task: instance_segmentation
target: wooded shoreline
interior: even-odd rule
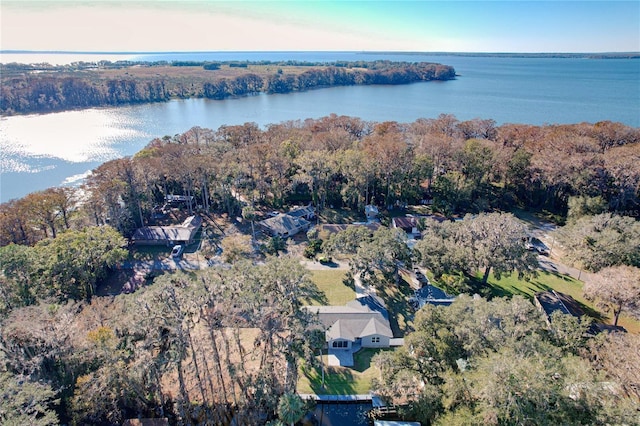
[[[35,113],[46,113],[105,106],[116,106],[169,101],[173,99],[205,98],[219,100],[263,93],[289,93],[336,86],[367,85],[393,85],[435,80],[445,81],[456,78],[455,69],[451,66],[425,62],[419,63],[380,61],[335,62],[331,63],[285,61],[281,62],[261,61],[198,62],[194,61],[153,62],[102,61],[95,63],[81,62],[63,66],[54,66],[47,64],[1,64],[0,71],[2,78],[0,92],[0,114],[6,116]]]

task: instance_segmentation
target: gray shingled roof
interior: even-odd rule
[[[189,241],[191,234],[191,229],[178,226],[171,227],[167,226],[152,226],[148,227],[138,228],[135,232],[132,238],[135,241],[143,240],[148,241]]]
[[[305,206],[302,206],[291,209],[289,212],[285,213],[290,216],[299,218],[302,217],[311,217],[315,215],[315,210],[313,206],[309,205]]]
[[[373,296],[367,296],[353,301],[344,306],[310,306],[305,308],[318,314],[319,320],[327,331],[326,337],[327,341],[340,338],[351,340],[375,334],[384,336],[393,337],[388,318],[388,313],[379,297]]]
[[[359,338],[376,334],[386,336],[392,338],[393,334],[388,324],[388,321],[384,321],[380,315],[370,314],[368,318],[356,319],[341,319],[335,322],[327,331],[327,341],[337,339],[355,340]]]
[[[292,233],[292,231],[296,231],[310,224],[308,221],[302,218],[293,217],[287,214],[279,214],[276,216],[259,222],[260,225],[266,228],[271,232],[275,234],[283,235],[287,234],[288,235]]]
[[[371,295],[371,294],[366,296],[358,298],[352,301],[347,303],[346,306],[380,313],[388,321],[389,316],[383,300],[379,296]]]

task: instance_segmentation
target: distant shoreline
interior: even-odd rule
[[[377,52],[363,52],[361,53],[374,54],[397,55],[418,55],[441,56],[476,57],[507,58],[556,59],[562,58],[571,59],[640,59],[640,52],[618,52],[586,53],[554,52],[527,53],[505,52],[392,52],[381,51]]]
[[[518,52],[457,52],[435,51],[354,51],[252,51],[72,51],[56,50],[52,51],[42,50],[0,50],[0,54],[19,54],[86,55],[160,55],[185,55],[213,53],[217,54],[224,53],[234,54],[243,53],[251,54],[258,53],[341,53],[364,54],[409,55],[448,56],[472,57],[537,58],[542,59],[546,58],[605,59],[640,59],[640,52],[536,52],[532,53]]]

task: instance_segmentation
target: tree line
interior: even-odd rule
[[[99,106],[112,106],[167,101],[174,98],[202,97],[212,99],[222,99],[259,93],[286,93],[339,85],[402,84],[433,80],[447,80],[455,78],[455,71],[451,66],[429,63],[411,63],[383,61],[377,61],[373,63],[351,62],[308,66],[303,72],[288,72],[287,66],[297,66],[301,65],[284,65],[276,71],[249,72],[233,77],[219,77],[216,72],[221,65],[206,63],[177,62],[172,64],[176,71],[160,76],[136,75],[136,67],[153,67],[159,64],[124,63],[131,72],[117,78],[99,73],[97,69],[84,68],[80,71],[54,67],[34,70],[29,66],[20,67],[16,64],[3,65],[7,72],[3,73],[0,95],[0,113],[7,114],[41,113]],[[181,71],[195,66],[211,71],[205,76]],[[227,67],[247,67],[248,63],[220,63]],[[102,64],[100,69],[111,69],[108,65]]]
[[[232,217],[241,215],[241,199],[263,208],[280,208],[285,205],[312,201],[321,212],[326,205],[360,211],[369,203],[387,209],[400,205],[428,203],[434,211],[449,217],[517,206],[534,211],[546,211],[559,221],[565,221],[572,200],[586,210],[595,202],[599,212],[636,217],[640,200],[640,130],[619,123],[607,122],[538,126],[514,124],[498,125],[491,119],[459,120],[449,114],[405,124],[394,122],[369,122],[353,117],[331,115],[323,118],[272,124],[263,129],[254,123],[234,126],[222,126],[216,130],[195,127],[182,134],[155,139],[134,156],[110,161],[93,170],[80,194],[68,188],[51,188],[0,205],[0,244],[32,244],[68,227],[109,224],[128,238],[137,227],[149,223],[167,194],[191,195],[195,201],[189,208],[228,213]]]

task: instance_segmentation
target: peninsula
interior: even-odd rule
[[[172,99],[205,98],[218,100],[262,93],[285,93],[337,86],[386,84],[405,84],[424,81],[454,79],[456,75],[453,67],[436,63],[377,61],[334,62],[328,63],[285,61],[281,62],[261,61],[202,62],[192,61],[152,62],[110,61],[80,62],[67,65],[55,66],[48,64],[4,64],[0,66],[1,81],[0,114],[9,115],[36,113],[45,113],[84,108],[162,102]]]

